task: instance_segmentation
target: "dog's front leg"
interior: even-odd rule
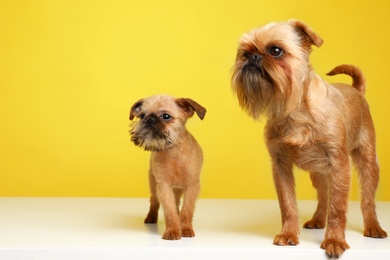
[[[177,240],[181,239],[180,222],[179,215],[177,211],[176,201],[175,200],[175,196],[172,187],[168,184],[164,182],[157,182],[157,196],[159,201],[163,208],[166,225],[166,229],[162,237],[163,239],[170,240]]]
[[[181,227],[181,232],[183,237],[194,237],[195,235],[192,224],[193,216],[195,207],[195,203],[198,196],[200,189],[200,185],[198,180],[197,182],[187,186],[184,196],[183,206],[180,213]]]
[[[329,168],[324,172],[328,179],[328,194],[329,198],[328,203],[328,218],[324,241],[322,242],[321,246],[329,257],[334,257],[338,258],[349,246],[345,239],[346,218],[350,181],[350,166],[348,153],[342,149],[339,149],[338,154],[333,155],[329,155]]]
[[[295,182],[292,169],[292,163],[287,156],[281,154],[276,152],[274,154],[271,150],[272,163],[273,169],[273,174],[274,182],[278,197],[281,212],[282,224],[282,228],[281,233],[274,238],[274,244],[282,246],[291,245],[295,245],[299,244],[298,234],[299,234],[298,216],[295,192]]]

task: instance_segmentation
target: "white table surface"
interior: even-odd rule
[[[183,238],[177,241],[167,241],[160,239],[165,228],[162,211],[158,224],[144,225],[143,220],[148,210],[149,202],[147,198],[16,198],[0,197],[0,260],[17,259],[128,259],[260,259],[328,259],[320,246],[325,231],[301,229],[299,246],[282,247],[272,245],[273,238],[280,230],[281,225],[279,208],[276,200],[266,200],[199,199],[197,205],[194,221],[195,238]],[[367,238],[362,235],[363,229],[362,218],[358,202],[350,202],[346,238],[351,248],[342,255],[341,259],[390,259],[390,239],[377,239]],[[390,235],[390,202],[377,202],[377,213],[382,226]],[[316,201],[298,201],[301,225],[310,218],[316,207]]]

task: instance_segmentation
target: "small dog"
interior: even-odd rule
[[[263,115],[267,117],[267,123],[265,129],[265,140],[272,160],[273,176],[281,211],[282,225],[281,233],[274,238],[274,245],[295,245],[299,243],[298,237],[299,231],[293,168],[294,164],[302,169],[309,171],[312,182],[317,191],[318,206],[311,220],[304,224],[304,228],[314,229],[327,227],[321,246],[329,257],[338,257],[349,247],[345,239],[346,216],[351,173],[349,155],[358,170],[361,188],[361,206],[364,222],[364,236],[383,239],[388,234],[380,227],[375,210],[375,193],[379,180],[379,169],[375,145],[375,130],[366,100],[364,98],[365,80],[361,71],[356,67],[349,65],[342,65],[333,69],[328,75],[347,74],[353,78],[352,86],[340,83],[334,84],[327,83],[314,72],[309,62],[312,45],[320,47],[324,41],[306,25],[296,20],[281,23],[272,23],[244,34],[240,40],[235,63],[232,70],[232,87],[243,110],[253,118],[258,119]]]
[[[186,121],[196,112],[200,119],[204,118],[206,109],[194,101],[188,98],[176,98],[166,95],[157,95],[137,101],[131,108],[129,119],[139,118],[130,131],[132,143],[151,152],[149,175],[149,181],[151,194],[149,211],[144,223],[157,223],[159,206],[162,205],[166,224],[166,229],[162,238],[168,240],[178,240],[182,237],[194,237],[195,235],[192,224],[195,203],[200,190],[200,174],[203,161],[203,154],[201,148],[195,139],[185,127]],[[184,192],[184,198],[182,207],[179,211],[180,199]]]

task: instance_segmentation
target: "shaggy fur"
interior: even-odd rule
[[[149,175],[149,181],[151,194],[149,211],[144,223],[157,223],[160,203],[163,207],[166,229],[162,238],[168,240],[177,240],[183,237],[194,237],[195,233],[192,226],[192,222],[195,204],[200,188],[200,181],[199,177],[203,160],[203,154],[201,148],[195,139],[185,127],[185,123],[195,112],[202,120],[207,110],[191,99],[185,98],[175,98],[165,95],[158,95],[139,100],[130,108],[130,121],[136,117],[139,119],[130,130],[131,140],[135,144],[151,152]],[[180,200],[184,193],[184,199],[180,210]]]
[[[380,226],[376,216],[374,199],[379,179],[379,169],[375,145],[375,131],[368,105],[364,97],[365,81],[362,72],[356,67],[349,65],[341,65],[332,70],[328,75],[345,74],[350,75],[353,80],[352,86],[345,84],[329,84],[314,72],[309,62],[312,45],[320,47],[324,41],[308,27],[299,21],[292,20],[287,22],[269,24],[243,35],[240,41],[235,64],[233,68],[232,85],[242,109],[255,119],[265,116],[267,120],[265,131],[265,139],[272,160],[273,176],[280,206],[282,221],[282,231],[274,240],[274,245],[297,245],[299,230],[293,171],[293,164],[310,172],[310,176],[318,195],[318,206],[311,220],[304,224],[304,228],[323,228],[327,226],[324,239],[321,246],[329,257],[338,257],[349,247],[345,239],[347,204],[350,185],[350,156],[359,173],[361,188],[361,206],[364,222],[364,236],[383,238],[388,235]]]

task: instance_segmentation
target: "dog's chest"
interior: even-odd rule
[[[152,170],[157,182],[163,182],[168,184],[173,187],[178,188],[184,188],[189,185],[190,185],[198,180],[201,166],[201,161],[198,157],[193,154],[187,152],[183,153],[179,149],[176,151],[173,150],[168,153],[163,154],[159,153],[153,154],[152,161],[153,161]]]
[[[327,136],[318,135],[318,131],[310,124],[303,124],[299,125],[294,125],[294,127],[286,124],[284,128],[280,127],[279,129],[272,128],[268,128],[266,133],[267,144],[272,157],[278,157],[278,161],[283,161],[290,162],[302,169],[309,171],[315,171],[320,172],[326,170],[331,164],[332,158],[335,156],[334,149],[327,140]]]
[[[303,147],[293,147],[294,153],[293,161],[295,165],[304,170],[309,171],[321,172],[325,171],[331,167],[332,162],[334,159],[332,154],[328,151],[326,147],[318,143],[314,143],[314,144],[302,146]]]

